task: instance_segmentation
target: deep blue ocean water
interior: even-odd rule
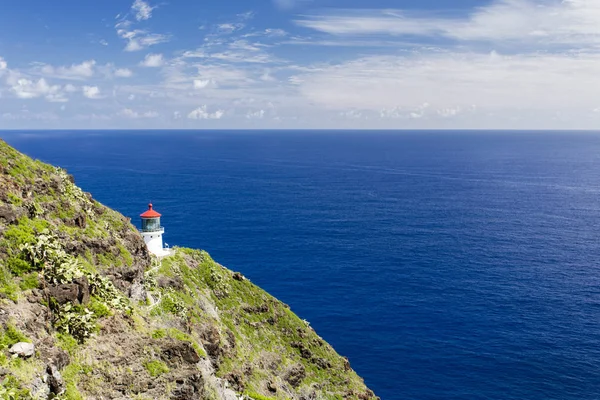
[[[600,134],[582,133],[466,132],[112,132],[70,132],[0,133],[5,140],[27,154],[68,169],[78,184],[105,204],[136,220],[150,200],[163,215],[167,244],[205,248],[219,262],[242,273],[286,303],[349,360],[355,369],[382,399],[599,399],[600,391]]]

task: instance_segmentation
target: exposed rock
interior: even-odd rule
[[[313,359],[312,357],[312,362],[320,368],[323,369],[328,369],[332,367],[331,363],[330,361],[323,358],[315,357]]]
[[[305,378],[306,372],[305,368],[302,364],[298,363],[290,367],[285,373],[284,378],[288,383],[294,387],[298,387],[303,379]]]
[[[243,307],[243,310],[249,313],[265,313],[269,311],[269,308],[267,304],[264,303],[258,306],[251,306],[247,305]]]
[[[86,228],[87,222],[86,217],[84,213],[78,213],[73,220],[73,224],[78,227],[81,228]]]
[[[34,344],[30,343],[22,342],[21,342],[14,344],[9,350],[10,354],[15,354],[20,357],[23,358],[27,358],[33,356],[35,353],[35,348]]]
[[[236,280],[238,281],[242,281],[246,280],[245,276],[238,272],[235,272],[232,277]]]
[[[40,359],[49,365],[55,365],[60,371],[70,363],[70,357],[68,353],[57,346],[53,341],[51,337],[48,337],[39,344],[38,348],[40,355]]]
[[[90,297],[90,292],[89,283],[86,277],[80,277],[82,278],[75,279],[73,283],[69,284],[54,285],[47,288],[48,296],[56,301],[60,305],[69,303],[76,304],[88,304]]]
[[[176,387],[172,390],[171,395],[171,400],[192,400],[204,398],[204,382],[201,374],[196,373],[185,378],[180,378],[175,381]]]
[[[177,290],[182,290],[184,289],[184,285],[182,280],[179,276],[171,277],[163,276],[163,277],[158,278],[157,283],[160,288],[171,288]]]
[[[312,357],[312,352],[306,347],[304,343],[300,342],[292,342],[290,345],[295,348],[299,349],[301,357],[307,359],[311,359]]]
[[[237,391],[238,392],[243,392],[245,388],[245,383],[244,376],[240,371],[236,370],[234,370],[228,374],[224,377],[228,382],[233,390]]]
[[[0,220],[3,219],[7,224],[11,224],[15,222],[28,211],[21,207],[16,207],[6,204],[0,204]]]
[[[183,363],[194,364],[200,361],[200,357],[194,348],[191,343],[173,340],[166,340],[160,345],[163,353],[163,357],[170,365],[175,365]]]
[[[46,371],[48,375],[48,384],[51,393],[55,395],[59,395],[63,393],[65,389],[64,382],[60,373],[56,365],[50,363],[47,367]]]
[[[5,278],[17,296],[0,304],[0,325],[7,333],[9,328],[35,342],[33,360],[26,363],[27,370],[12,362],[0,369],[0,381],[10,375],[17,388],[28,390],[37,399],[63,398],[68,385],[69,398],[126,400],[133,399],[188,399],[239,400],[244,391],[292,400],[311,400],[323,398],[342,398],[350,400],[374,399],[374,395],[343,360],[284,304],[251,283],[242,273],[230,271],[216,262],[204,251],[174,248],[174,254],[160,263],[149,253],[142,237],[128,219],[94,201],[91,195],[72,186],[64,172],[21,155],[0,140],[0,243],[5,243],[5,233],[14,229],[13,239],[36,243],[36,248],[44,250],[35,257],[49,263],[65,261],[80,273],[94,271],[111,282],[92,288],[86,279],[79,280],[48,275],[36,265],[31,265],[33,274],[38,274],[40,288],[19,290],[34,285],[33,275],[16,276],[7,271]],[[0,262],[20,255],[20,248],[0,245]],[[92,289],[97,297],[91,307],[54,308],[56,304],[88,304]],[[44,240],[39,236],[47,227],[54,247],[40,247]],[[158,304],[146,304],[146,297],[165,300]],[[64,331],[94,333],[71,337]],[[54,285],[49,282],[57,278],[66,285]],[[151,270],[153,279],[146,283],[146,272]]]
[[[129,290],[129,298],[130,298],[135,301],[142,301],[146,300],[147,296],[147,293],[142,283],[140,282],[134,282],[131,286]]]
[[[350,371],[351,369],[350,363],[348,358],[347,357],[343,357],[344,363],[344,370],[346,371]]]
[[[34,399],[48,399],[51,393],[50,388],[47,381],[49,376],[46,374],[42,377],[38,377],[34,379],[31,385],[31,391],[30,389],[31,394]]]
[[[220,345],[221,337],[219,332],[217,328],[211,325],[212,326],[205,326],[203,331],[201,334],[201,339],[206,350],[208,354],[212,359],[216,361],[223,352],[223,350]]]

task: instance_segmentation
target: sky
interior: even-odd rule
[[[176,0],[21,0],[1,2],[0,16],[0,129],[598,129],[600,125],[600,0]]]

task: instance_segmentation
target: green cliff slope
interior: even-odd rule
[[[127,218],[93,200],[92,196],[78,188],[65,171],[26,157],[0,140],[0,398],[7,399],[310,399],[371,399],[376,397],[351,368],[347,360],[339,355],[284,304],[260,289],[239,273],[234,273],[217,263],[204,251],[176,248],[173,255],[160,260],[150,256],[141,237]],[[34,343],[35,349],[33,356],[12,354],[18,342]]]

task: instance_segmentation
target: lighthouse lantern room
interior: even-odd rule
[[[164,233],[164,228],[161,226],[160,221],[161,214],[155,211],[152,204],[149,204],[147,211],[140,215],[142,222],[142,226],[141,233],[149,251],[158,256],[163,256],[169,253],[163,249],[163,243],[162,236]]]

